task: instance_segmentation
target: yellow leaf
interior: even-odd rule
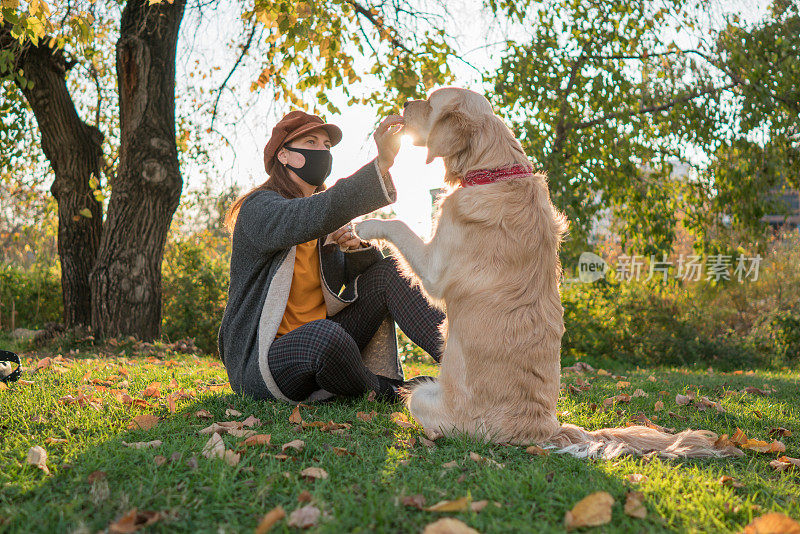
[[[773,512],[761,516],[755,519],[743,529],[743,534],[800,534],[800,525],[794,520],[784,514]]]
[[[470,499],[467,497],[463,497],[452,501],[441,501],[425,509],[426,511],[441,512],[452,512],[463,511],[469,509],[470,503]]]
[[[275,524],[286,516],[285,512],[282,507],[278,506],[266,514],[259,523],[255,531],[255,534],[264,534],[270,530]]]
[[[86,218],[90,219],[93,217],[91,211],[87,208],[85,208],[81,210],[80,209],[79,214],[82,216]]]
[[[479,534],[479,531],[475,530],[456,518],[443,518],[427,525],[423,531],[423,534]]]
[[[589,495],[577,503],[573,508],[565,514],[565,526],[567,530],[583,527],[604,525],[611,521],[611,508],[614,503],[613,497],[608,493],[603,491],[599,491]]]

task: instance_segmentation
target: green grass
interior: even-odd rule
[[[0,396],[0,532],[98,532],[133,508],[160,512],[163,518],[147,528],[152,532],[252,532],[265,513],[280,504],[288,513],[300,507],[298,496],[305,490],[324,515],[313,532],[420,532],[425,525],[445,515],[457,517],[481,532],[562,532],[564,514],[580,499],[595,491],[607,491],[616,499],[611,524],[596,528],[594,532],[735,532],[766,511],[778,511],[800,519],[800,478],[797,472],[774,472],[767,463],[778,455],[747,452],[743,458],[695,461],[623,458],[608,461],[575,459],[564,455],[532,456],[522,448],[487,444],[468,439],[440,439],[432,449],[417,442],[409,449],[402,440],[421,436],[419,429],[401,429],[388,416],[402,408],[360,399],[301,408],[304,420],[349,423],[353,426],[342,436],[311,429],[296,431],[288,420],[292,407],[275,402],[259,402],[207,387],[227,380],[224,368],[214,359],[168,353],[157,348],[150,360],[131,344],[104,349],[64,355],[72,361],[62,374],[50,368],[21,376],[32,385],[11,384]],[[603,412],[591,411],[590,405],[618,393],[617,380],[608,375],[590,379],[591,389],[577,395],[561,394],[561,420],[592,428],[624,424],[640,411],[666,427],[707,429],[731,435],[738,426],[750,437],[768,440],[769,429],[781,425],[796,433],[784,439],[788,456],[800,457],[798,372],[787,370],[749,374],[709,373],[705,370],[647,369],[614,369],[632,384],[621,391],[631,393],[639,387],[649,394]],[[213,413],[213,421],[242,420],[251,414],[263,420],[257,432],[272,434],[272,447],[249,448],[235,468],[199,454],[208,437],[196,432],[212,422],[194,416],[201,408]],[[92,379],[128,380],[129,395],[135,397],[153,381],[161,381],[164,398],[172,379],[196,397],[178,401],[175,414],[169,413],[165,399],[150,399],[151,409],[130,408],[82,379],[90,369]],[[422,493],[428,504],[464,497],[491,502],[483,511],[439,514],[402,506],[400,497]],[[725,413],[675,405],[675,395],[691,389],[723,402]],[[630,518],[622,512],[626,493],[634,488],[644,493],[648,514],[645,519]],[[83,391],[103,400],[100,410],[59,403],[59,398]],[[48,450],[50,475],[25,463],[27,451],[37,444]],[[149,431],[127,429],[134,416],[149,412],[163,419]],[[305,440],[305,449],[286,460],[275,459],[282,444],[295,439]],[[327,470],[329,479],[312,482],[299,477],[299,471],[313,465]],[[748,394],[723,395],[726,390],[766,386],[777,391],[765,397]],[[160,448],[134,450],[121,442],[162,440]],[[504,464],[503,469],[468,459],[471,451]],[[181,453],[181,460],[157,466],[153,457]],[[719,476],[728,474],[744,484],[742,488],[720,485]],[[378,411],[371,423],[359,420],[357,411]],[[224,435],[226,448],[234,450],[242,439]],[[90,472],[105,471],[106,481],[88,482]],[[338,456],[331,447],[344,447],[356,455]],[[431,371],[430,365],[418,364],[408,374]],[[646,475],[640,484],[628,482],[628,474]],[[224,416],[230,406],[243,413],[239,418]],[[283,519],[272,531],[293,531]],[[25,359],[24,366],[35,367],[39,354]],[[666,408],[655,413],[654,402],[661,399]],[[67,439],[65,443],[46,444],[47,438]],[[121,364],[129,373],[115,379]],[[576,376],[568,373],[563,381],[574,384]],[[455,459],[458,468],[442,467]],[[195,455],[197,467],[186,464]],[[687,419],[669,417],[668,410]]]

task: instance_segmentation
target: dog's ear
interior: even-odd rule
[[[452,107],[441,112],[432,127],[427,140],[428,153],[426,163],[430,163],[435,157],[446,157],[454,155],[466,149],[477,126],[477,122],[467,114],[456,107]]]

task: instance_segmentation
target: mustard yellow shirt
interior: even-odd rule
[[[317,252],[317,239],[297,245],[295,262],[290,291],[285,311],[277,332],[276,338],[312,321],[326,318],[326,308],[321,286],[320,264]]]

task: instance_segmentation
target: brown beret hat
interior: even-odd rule
[[[297,110],[286,114],[274,127],[270,138],[264,149],[264,162],[266,171],[269,175],[277,161],[275,154],[284,144],[293,140],[314,129],[322,128],[327,132],[333,147],[341,141],[342,135],[340,128],[332,124],[325,123],[320,117]]]

